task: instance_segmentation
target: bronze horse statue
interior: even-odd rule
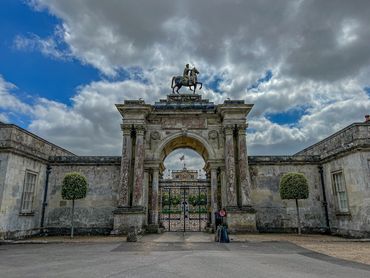
[[[171,86],[173,93],[175,93],[175,89],[177,86],[176,93],[179,94],[179,90],[182,86],[189,87],[190,91],[191,89],[194,95],[198,84],[200,84],[199,90],[200,89],[202,89],[202,83],[197,81],[197,74],[199,74],[199,72],[195,67],[190,70],[190,75],[188,79],[186,80],[185,81],[183,76],[173,76]],[[194,87],[193,90],[192,89],[192,85]]]

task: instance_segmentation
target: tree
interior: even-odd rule
[[[309,195],[308,183],[306,178],[303,174],[299,173],[288,173],[283,175],[280,181],[280,195],[282,199],[295,199],[296,203],[297,214],[298,228],[298,234],[301,234],[301,230],[300,217],[299,212],[298,199],[307,199]]]
[[[72,172],[74,173],[70,173],[66,174],[63,180],[62,187],[62,198],[66,200],[72,200],[71,224],[71,238],[73,238],[74,232],[74,222],[73,224],[74,216],[74,203],[76,199],[82,199],[86,197],[88,187],[86,178],[82,175],[78,173]]]

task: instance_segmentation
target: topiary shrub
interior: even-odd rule
[[[301,228],[299,210],[298,199],[307,199],[309,195],[309,191],[307,179],[303,174],[299,173],[288,173],[283,175],[280,181],[280,188],[279,188],[281,199],[295,199],[296,203],[297,214],[298,230],[298,234],[301,234]]]
[[[66,174],[63,180],[62,185],[62,198],[66,200],[72,200],[71,224],[71,238],[73,238],[74,232],[74,225],[73,221],[74,215],[74,203],[76,199],[82,199],[86,197],[88,186],[86,178],[82,175],[74,172],[75,173],[70,173]]]

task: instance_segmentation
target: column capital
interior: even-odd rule
[[[123,135],[131,135],[132,127],[130,124],[121,124],[121,130],[123,131]]]
[[[237,126],[238,134],[241,135],[245,135],[246,133],[246,129],[248,126],[248,124],[246,123],[242,123],[244,124],[238,124]]]
[[[144,135],[145,130],[145,126],[143,125],[138,124],[134,125],[135,130],[137,135]]]
[[[223,130],[226,136],[227,135],[233,135],[234,129],[234,125],[230,124],[223,126]]]

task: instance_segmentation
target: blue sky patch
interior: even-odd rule
[[[268,82],[273,76],[273,74],[271,70],[267,70],[265,73],[265,75],[257,80],[257,81],[247,88],[248,91],[254,90],[258,90],[260,84]]]
[[[220,85],[223,80],[222,76],[218,75],[214,75],[216,76],[213,76],[211,80],[208,83],[207,81],[207,86],[215,92],[220,93],[222,93],[220,89]]]
[[[369,99],[370,97],[370,87],[365,87],[364,90],[368,95]]]
[[[308,107],[297,107],[284,112],[272,113],[268,113],[266,114],[266,118],[273,123],[275,123],[281,125],[291,125],[293,126],[297,124],[301,117],[307,114]]]
[[[76,87],[101,79],[99,71],[88,65],[84,65],[75,59],[60,60],[46,56],[34,49],[26,50],[17,50],[14,45],[14,41],[17,36],[28,38],[34,35],[43,39],[54,36],[56,26],[60,25],[61,21],[55,17],[46,12],[38,12],[33,10],[22,1],[2,0],[0,3],[0,73],[6,81],[15,84],[22,91],[34,97],[25,100],[29,103],[34,99],[38,97],[43,97],[71,105],[70,99],[75,93]],[[63,51],[66,46],[62,44],[58,44],[59,50]]]

